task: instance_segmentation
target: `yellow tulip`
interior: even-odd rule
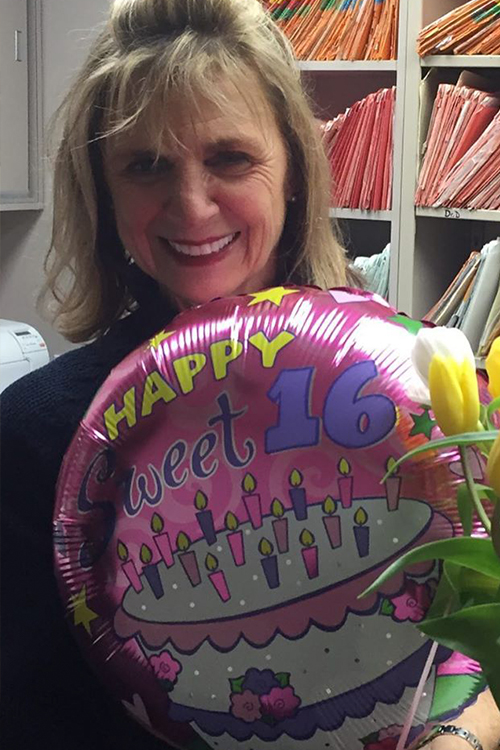
[[[489,382],[488,389],[493,399],[500,397],[500,337],[497,337],[493,342],[486,360],[486,368]]]
[[[496,494],[500,497],[500,434],[494,442],[488,457],[486,472],[489,484],[494,490]]]
[[[476,430],[479,419],[480,409],[478,388],[475,367],[467,357],[460,361],[453,357],[435,353],[432,358],[429,367],[428,377],[431,405],[437,422],[443,433],[448,436]]]

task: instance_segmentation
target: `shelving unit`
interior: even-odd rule
[[[349,248],[357,254],[368,255],[380,252],[387,241],[391,241],[391,259],[389,299],[397,308],[417,317],[423,317],[448,285],[472,249],[480,249],[486,242],[500,234],[500,211],[471,211],[441,208],[415,208],[414,198],[428,121],[421,107],[420,90],[422,80],[431,68],[449,69],[451,79],[457,80],[461,70],[489,71],[498,78],[500,87],[500,56],[431,56],[421,59],[416,52],[417,35],[423,27],[451,10],[464,4],[464,0],[400,0],[399,37],[397,61],[364,61],[300,62],[299,66],[318,106],[318,116],[328,119],[378,88],[396,84],[397,90],[394,135],[393,203],[391,211],[371,212],[334,208],[330,212],[340,223],[347,236]]]

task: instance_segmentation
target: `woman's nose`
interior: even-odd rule
[[[172,187],[168,203],[169,207],[184,224],[198,224],[206,222],[216,216],[218,212],[218,205],[215,199],[213,187],[205,175],[193,170],[189,170],[180,175]]]

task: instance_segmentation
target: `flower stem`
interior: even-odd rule
[[[479,518],[488,534],[491,535],[491,523],[478,495],[467,455],[467,450],[464,446],[460,446],[460,453],[466,481],[472,502]]]

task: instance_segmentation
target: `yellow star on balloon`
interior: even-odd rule
[[[77,595],[71,596],[74,621],[74,626],[83,625],[88,634],[91,635],[90,623],[100,616],[94,612],[88,607],[86,599],[87,594],[85,584]]]
[[[171,331],[171,332],[162,331],[150,339],[149,343],[149,347],[156,349],[158,349],[162,342],[164,341],[174,334],[175,332]]]
[[[269,301],[279,307],[281,304],[284,296],[291,294],[298,293],[299,290],[293,289],[286,289],[282,286],[261,291],[250,295],[253,299],[248,306],[251,306],[265,301]]]

